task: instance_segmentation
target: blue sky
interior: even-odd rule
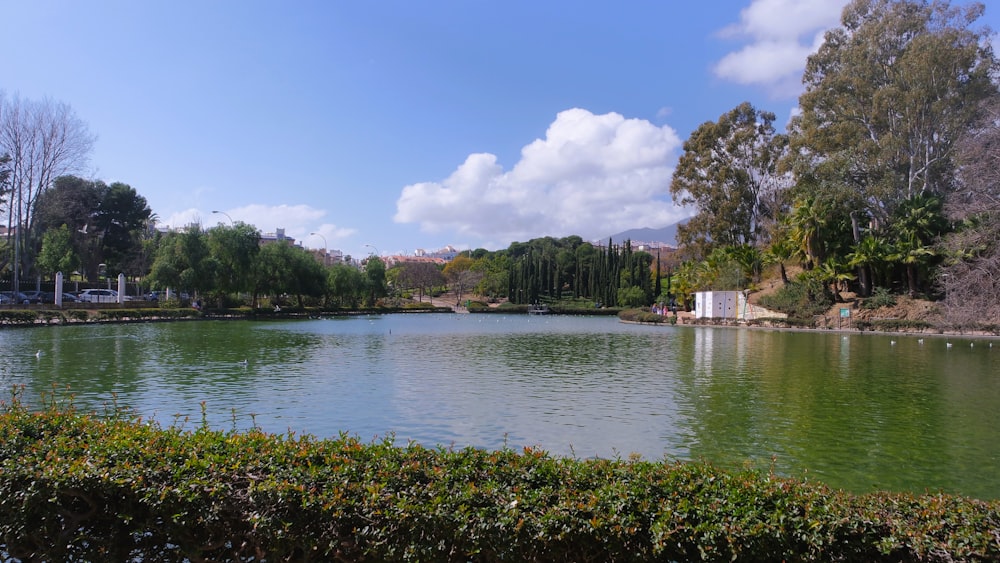
[[[177,226],[200,221],[206,228],[227,220],[216,209],[269,233],[280,227],[308,247],[338,249],[352,255],[410,253],[444,247],[497,249],[538,236],[602,238],[629,228],[668,226],[692,212],[672,205],[668,182],[683,142],[701,122],[714,120],[745,100],[777,114],[782,127],[795,106],[804,59],[817,46],[823,30],[837,24],[844,0],[721,0],[714,2],[577,2],[396,1],[374,2],[319,1],[263,2],[254,0],[172,1],[4,1],[4,31],[0,35],[0,89],[8,96],[66,102],[98,137],[85,177],[128,183],[146,198],[162,224]],[[989,6],[983,23],[1000,28],[997,10]]]

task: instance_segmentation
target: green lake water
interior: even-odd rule
[[[0,385],[23,385],[29,402],[54,389],[72,392],[76,405],[94,410],[116,401],[162,423],[197,427],[204,413],[212,427],[246,429],[255,424],[271,432],[297,432],[330,438],[344,432],[368,440],[394,436],[397,443],[489,448],[538,446],[556,455],[615,457],[637,453],[648,459],[707,460],[728,468],[747,464],[857,492],[879,489],[920,492],[941,490],[987,499],[1000,499],[1000,348],[983,339],[878,335],[632,325],[610,318],[416,314],[277,322],[217,321],[74,326],[0,330]]]

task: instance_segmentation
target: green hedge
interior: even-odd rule
[[[643,308],[633,308],[623,310],[618,313],[618,318],[624,321],[635,322],[658,324],[676,324],[676,317],[674,313],[666,315],[655,314]]]
[[[497,451],[433,449],[385,442],[364,444],[348,436],[325,440],[304,436],[164,427],[116,410],[100,416],[76,412],[71,406],[51,404],[34,413],[15,398],[0,411],[0,559],[30,561],[634,561],[983,561],[1000,559],[1000,504],[946,495],[875,494],[855,496],[814,484],[749,470],[726,472],[702,463],[556,458],[534,449]]]

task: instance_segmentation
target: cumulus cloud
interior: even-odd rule
[[[742,48],[723,57],[713,68],[718,77],[741,84],[766,86],[775,96],[793,97],[800,92],[801,75],[807,57],[819,48],[826,30],[839,24],[840,13],[849,0],[753,0],[749,6],[741,11],[740,22],[722,30],[721,36],[750,40]]]
[[[427,232],[451,232],[460,237],[493,242],[498,246],[542,236],[561,236],[578,235],[588,241],[636,227],[663,227],[683,219],[688,214],[674,205],[669,194],[672,163],[681,143],[675,131],[667,126],[659,127],[645,120],[627,119],[616,113],[597,115],[583,109],[571,109],[559,113],[543,139],[537,139],[522,149],[520,159],[509,171],[499,164],[495,155],[486,153],[471,154],[445,180],[412,184],[404,187],[397,201],[396,223],[417,223]]]
[[[320,237],[306,241],[310,234],[317,231],[324,237],[331,248],[336,248],[335,243],[345,240],[355,233],[356,229],[338,226],[330,223],[322,223],[312,229],[309,225],[315,225],[327,215],[327,211],[306,205],[272,205],[253,204],[219,211],[223,213],[213,213],[191,208],[173,214],[161,221],[161,225],[171,228],[182,228],[195,223],[209,229],[219,224],[229,225],[228,215],[235,222],[243,222],[254,226],[263,233],[275,233],[280,227],[289,236],[309,247],[322,248],[323,244]]]

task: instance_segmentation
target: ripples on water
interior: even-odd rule
[[[187,419],[189,428],[200,423],[202,401],[210,424],[221,429],[245,429],[255,423],[268,431],[306,433],[326,437],[346,432],[366,440],[393,435],[400,442],[493,448],[537,445],[555,454],[583,457],[640,454],[647,458],[705,459],[725,465],[773,466],[781,473],[808,476],[848,488],[945,489],[987,498],[1000,498],[1000,447],[997,438],[1000,391],[989,346],[944,348],[944,339],[896,337],[897,345],[884,336],[630,325],[607,318],[447,315],[433,314],[274,322],[205,322],[65,327],[0,331],[0,383],[26,385],[29,397],[68,384],[81,406],[98,409],[116,394],[120,403],[165,423]]]

